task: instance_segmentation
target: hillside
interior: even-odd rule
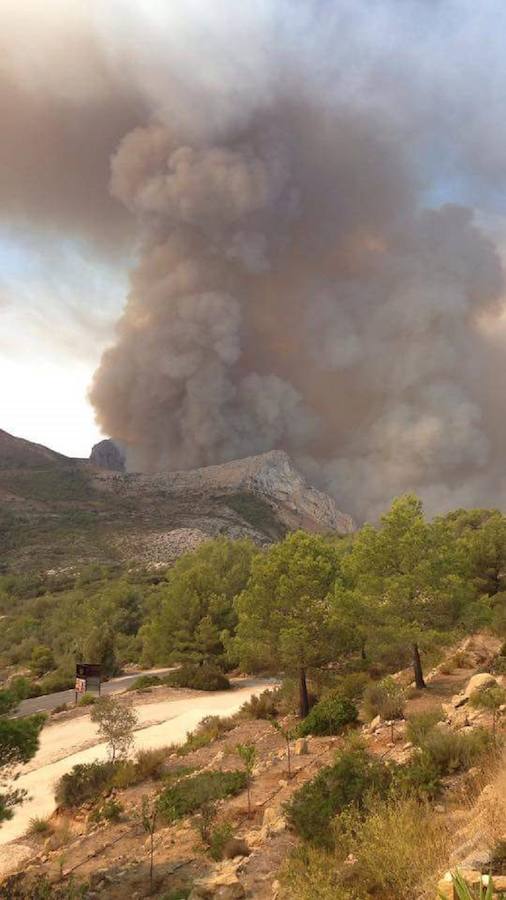
[[[153,475],[122,473],[98,467],[90,461],[67,458],[46,448],[0,431],[0,551],[4,570],[39,567],[49,569],[84,563],[129,560],[164,564],[211,536],[249,537],[261,544],[277,539],[287,531],[301,527],[309,531],[347,533],[354,528],[350,517],[340,512],[331,498],[311,487],[296,470],[285,452],[278,451],[193,471],[160,473]]]

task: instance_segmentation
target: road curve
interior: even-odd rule
[[[21,837],[27,830],[32,817],[48,817],[55,809],[54,790],[59,778],[77,764],[107,758],[107,745],[98,742],[96,726],[90,721],[89,715],[58,722],[51,722],[42,730],[39,749],[35,757],[23,767],[15,783],[16,787],[27,791],[28,799],[15,809],[13,818],[0,826],[0,846]],[[273,679],[252,679],[239,680],[234,690],[201,694],[183,699],[173,699],[136,706],[140,728],[134,733],[135,749],[163,747],[175,743],[182,743],[185,739],[187,731],[194,729],[203,717],[209,715],[230,715],[237,711],[246,700],[273,684]],[[0,875],[7,873],[11,855],[3,852],[0,856]],[[26,849],[24,845],[17,848],[20,852]],[[26,845],[27,854],[33,851]]]
[[[19,705],[15,714],[16,718],[33,714],[37,712],[48,712],[63,704],[74,704],[75,698],[75,691],[72,689],[23,700]],[[151,674],[164,675],[169,673],[171,669],[166,668],[162,669],[152,669],[140,671],[129,675],[120,676],[103,683],[101,687],[101,694],[106,695],[124,690],[130,686],[139,676]]]

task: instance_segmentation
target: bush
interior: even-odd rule
[[[123,810],[122,804],[111,798],[106,800],[100,805],[95,808],[90,815],[90,821],[98,823],[104,821],[112,823],[116,823],[120,821]]]
[[[428,756],[441,776],[448,775],[455,772],[467,770],[485,753],[491,750],[493,745],[493,738],[487,731],[481,728],[477,728],[465,733],[434,727],[426,736],[421,744],[422,753]]]
[[[392,797],[382,801],[369,803],[362,821],[353,823],[354,829],[351,835],[350,851],[358,860],[355,876],[358,888],[356,896],[367,897],[372,895],[391,900],[417,900],[421,896],[435,896],[436,891],[437,873],[446,862],[451,836],[451,832],[445,820],[434,816],[429,805],[420,803],[417,799]]]
[[[309,734],[318,735],[332,735],[339,734],[346,725],[356,722],[358,715],[357,707],[351,700],[344,698],[338,694],[332,693],[320,700],[310,711],[308,715],[301,723],[297,731],[302,737]]]
[[[355,747],[351,746],[338,753],[334,764],[321,770],[313,780],[303,785],[292,797],[285,807],[288,820],[302,838],[320,847],[332,847],[333,835],[330,826],[331,820],[339,813],[352,804],[359,807],[364,803],[366,795],[371,792],[382,795],[388,788],[391,782],[391,773],[386,765],[370,757],[362,746]]]
[[[70,808],[77,807],[88,801],[97,799],[104,791],[108,789],[119,764],[111,761],[103,762],[96,761],[91,763],[77,765],[68,773],[62,776],[57,785],[55,795],[57,805],[64,808]]]
[[[137,678],[134,681],[127,689],[127,691],[144,691],[155,685],[160,685],[163,683],[161,677],[154,675],[142,675]]]
[[[389,677],[376,684],[373,684],[366,688],[364,695],[364,711],[368,719],[373,720],[378,714],[385,720],[399,719],[403,717],[406,696],[404,689],[393,678]]]
[[[245,702],[241,707],[240,712],[245,716],[252,719],[267,719],[276,718],[279,712],[279,691],[266,689],[260,695],[253,695],[250,700]]]
[[[398,767],[395,771],[394,778],[395,785],[403,796],[413,796],[421,800],[433,800],[440,794],[442,787],[440,773],[436,764],[428,754],[421,753],[414,756],[408,763]]]
[[[169,824],[200,809],[203,805],[241,792],[246,787],[247,777],[245,771],[235,771],[223,772],[211,771],[201,772],[166,788],[160,795],[157,802],[158,810],[162,818]]]
[[[30,835],[42,836],[46,836],[51,833],[52,829],[51,823],[47,818],[39,817],[34,817],[30,819],[28,831],[27,833]]]
[[[234,728],[236,723],[234,719],[230,717],[206,716],[199,724],[193,732],[188,732],[185,743],[177,749],[178,755],[182,756],[208,745],[226,733]]]
[[[370,684],[370,676],[365,672],[359,671],[336,677],[332,691],[337,693],[344,698],[357,702],[362,698],[366,689]],[[322,697],[325,697],[329,691],[325,691]]]
[[[138,751],[135,762],[136,775],[139,782],[145,781],[149,779],[158,780],[164,776],[167,756],[167,751],[165,747],[158,749],[148,749]]]
[[[209,837],[209,853],[213,860],[218,861],[223,859],[223,856],[226,845],[229,842],[233,835],[233,828],[231,824],[227,822],[223,822],[216,825],[212,830]]]
[[[360,815],[350,809],[334,823],[336,847],[331,852],[306,845],[296,849],[289,858],[281,874],[285,897],[294,900],[361,900],[374,897],[378,900],[418,900],[422,897],[435,897],[437,874],[446,864],[451,838],[450,830],[442,819],[434,816],[429,805],[410,798],[396,797],[379,800],[374,796]],[[353,865],[349,865],[348,854],[357,860]]]
[[[434,728],[434,726],[444,718],[443,710],[440,708],[436,710],[431,710],[410,716],[407,721],[406,730],[406,736],[408,740],[416,746],[420,747],[430,731]]]
[[[61,691],[72,689],[75,683],[75,679],[66,672],[58,669],[53,672],[51,672],[42,678],[38,685],[39,691],[37,695],[45,695]]]
[[[217,668],[207,665],[198,666],[196,665],[183,665],[183,666],[167,676],[163,680],[164,683],[173,687],[182,687],[205,691],[216,691],[227,690],[231,688],[230,680]]]
[[[89,692],[85,692],[80,698],[77,705],[80,707],[84,707],[93,705],[96,703],[97,697],[93,694]]]

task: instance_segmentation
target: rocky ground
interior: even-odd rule
[[[249,817],[245,793],[220,803],[219,819],[231,822],[239,855],[219,863],[212,862],[202,843],[191,819],[169,827],[159,825],[154,836],[154,896],[176,898],[191,889],[191,899],[215,897],[224,900],[243,897],[271,900],[280,894],[276,874],[296,840],[283,815],[283,805],[304,782],[312,778],[321,767],[331,763],[341,738],[311,738],[292,743],[292,777],[288,776],[286,743],[268,722],[245,720],[211,744],[181,758],[172,753],[166,762],[171,767],[186,765],[195,769],[230,770],[242,767],[235,749],[238,743],[254,742],[258,752],[252,787],[252,813]],[[155,782],[149,782],[117,793],[124,809],[123,820],[114,825],[91,825],[88,821],[89,810],[82,809],[74,816],[57,815],[54,819],[55,832],[49,839],[29,837],[32,858],[27,869],[39,875],[44,872],[53,880],[72,877],[90,883],[89,898],[141,898],[149,896],[149,841],[138,819],[142,797],[153,798],[160,789]],[[442,664],[429,674],[427,691],[410,691],[406,714],[444,706],[448,727],[468,728],[480,723],[490,726],[487,714],[470,709],[465,700],[498,650],[499,642],[489,635],[476,635],[459,647],[458,666]],[[492,807],[506,820],[505,797],[500,800],[501,784],[499,772],[496,785],[488,785],[476,805],[476,827],[469,826],[469,805],[465,810],[446,799],[435,814],[455,817],[455,856],[447,862],[473,867],[486,851],[488,819]],[[402,762],[410,756],[412,747],[405,738],[405,722],[388,723],[376,720],[361,729],[371,752]],[[410,675],[406,672],[397,676],[407,681]]]

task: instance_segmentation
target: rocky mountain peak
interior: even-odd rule
[[[111,439],[107,438],[100,441],[93,446],[90,455],[90,462],[97,467],[120,472],[125,471],[125,457],[120,447]]]

